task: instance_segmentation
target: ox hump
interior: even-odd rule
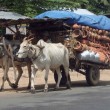
[[[64,47],[64,45],[60,43],[57,43],[56,46],[60,48]]]
[[[43,39],[40,39],[37,44],[38,46],[43,47],[47,44]]]

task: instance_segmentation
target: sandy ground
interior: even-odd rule
[[[76,86],[81,86],[82,82],[85,84],[86,84],[85,76],[74,71],[72,72],[70,72],[71,82],[72,80],[73,86],[75,82]],[[19,90],[26,91],[26,88],[28,84],[28,77],[27,70],[24,66],[23,69],[24,72],[21,78],[18,87],[19,85],[18,90],[19,92]],[[100,82],[99,85],[110,85],[110,70],[101,70]],[[42,71],[38,71],[38,73],[36,75],[35,81],[35,85],[40,86],[40,85],[44,85],[44,71],[40,72]],[[5,89],[4,91],[0,93],[0,95],[11,93],[16,93],[16,90],[14,90],[9,86],[7,82],[5,84],[4,90]],[[11,67],[9,71],[8,75],[9,73],[9,77],[12,83],[13,81],[14,83],[14,75],[13,70]],[[49,78],[49,84],[55,84],[53,73],[50,71]],[[0,78],[0,86],[2,82],[2,79],[3,73],[1,68],[0,70],[0,75],[1,73]]]

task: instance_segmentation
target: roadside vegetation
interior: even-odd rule
[[[76,8],[82,8],[87,9],[91,11],[96,14],[106,14],[110,13],[110,0],[0,0],[0,7],[5,9],[7,9],[11,11],[17,12],[23,15],[29,16],[30,17],[34,17],[34,16],[47,10],[59,9],[62,10],[62,9],[65,10],[67,9],[72,10]]]

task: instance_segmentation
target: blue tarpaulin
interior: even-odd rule
[[[70,19],[66,21],[66,23],[71,24],[77,23],[82,25],[86,25],[91,27],[104,30],[109,30],[110,32],[110,19],[105,16],[101,15],[80,15],[73,12],[68,11],[64,11],[55,10],[51,11],[47,11],[43,13],[36,16],[35,18],[38,19],[48,18],[57,19],[61,19],[68,18]]]

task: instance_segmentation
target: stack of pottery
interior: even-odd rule
[[[72,31],[73,29],[70,40],[72,40],[74,41],[71,47],[73,48],[76,53],[78,53],[80,59],[83,60],[94,62],[97,62],[106,63],[110,62],[110,37],[109,39],[110,35],[110,32],[108,31],[95,29],[88,26],[84,26],[76,24],[75,23],[72,27]],[[74,38],[76,40],[73,40]]]

